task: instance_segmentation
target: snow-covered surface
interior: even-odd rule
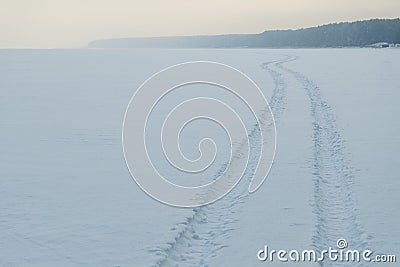
[[[400,50],[350,49],[256,50],[85,50],[0,50],[0,266],[260,266],[268,264],[259,262],[255,253],[265,245],[277,249],[322,249],[335,246],[337,238],[346,238],[352,248],[368,248],[380,253],[395,254],[400,252],[400,230],[398,213],[400,180],[396,167],[400,165],[399,150],[400,78]],[[150,198],[133,182],[125,165],[121,144],[121,127],[126,106],[137,87],[152,74],[170,65],[193,60],[209,60],[228,64],[244,72],[256,82],[268,98],[276,120],[278,144],[276,158],[270,174],[261,188],[254,194],[247,194],[248,176],[225,198],[211,205],[193,210],[169,207]]]

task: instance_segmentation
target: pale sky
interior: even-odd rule
[[[52,47],[62,48],[71,47],[85,47],[89,41],[97,39],[146,36],[200,35],[207,34],[250,33],[258,33],[266,30],[308,27],[332,22],[347,21],[374,18],[391,18],[400,17],[400,0],[377,0],[373,1],[363,0],[139,0],[0,0],[0,48],[19,47],[45,48]]]

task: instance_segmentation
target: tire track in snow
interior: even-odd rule
[[[212,204],[205,206],[193,209],[193,215],[185,221],[174,226],[171,230],[179,232],[171,242],[149,249],[149,252],[157,255],[160,259],[156,262],[154,266],[180,266],[180,262],[184,266],[207,266],[207,260],[211,258],[216,257],[218,252],[228,246],[226,241],[229,237],[229,233],[234,230],[233,224],[237,221],[236,215],[248,195],[248,188],[252,175],[257,165],[258,153],[252,153],[245,174],[241,180],[232,191],[223,198]],[[276,65],[296,59],[296,57],[288,57],[283,60],[268,62],[261,65],[262,68],[268,71],[274,81],[274,89],[269,102],[271,110],[274,116],[275,122],[278,122],[283,112],[286,101],[286,85],[281,74],[276,69]],[[248,138],[254,141],[250,143],[252,149],[260,146],[260,140],[254,139],[257,138],[258,127],[255,126]],[[233,157],[232,166],[235,160],[243,160],[246,155],[242,155],[241,151],[237,151]],[[265,120],[268,110],[264,110],[260,115],[261,123]]]
[[[264,63],[263,62],[262,67],[268,71],[274,82],[274,90],[271,98],[269,102],[271,109],[275,119],[275,122],[279,122],[285,108],[286,102],[286,89],[287,85],[284,80],[283,75],[279,72],[278,67],[280,70],[281,64],[292,61],[297,60],[297,56],[286,56],[286,58],[282,60]]]
[[[350,163],[346,158],[345,143],[338,130],[335,117],[332,109],[322,97],[320,89],[315,83],[299,72],[294,71],[279,64],[280,69],[292,75],[301,85],[305,90],[309,98],[311,113],[313,120],[313,161],[312,168],[314,184],[314,194],[313,211],[316,218],[315,233],[313,239],[313,245],[317,251],[321,251],[330,247],[336,248],[336,241],[340,238],[344,238],[348,241],[349,249],[357,249],[361,251],[367,248],[367,244],[365,236],[357,217],[357,210],[354,200],[352,188],[353,184],[353,171]],[[365,263],[351,263],[330,262],[326,261],[319,264],[322,266],[365,266]]]

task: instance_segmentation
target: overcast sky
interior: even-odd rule
[[[373,1],[361,0],[139,0],[0,0],[0,47],[85,47],[89,41],[96,39],[143,36],[197,35],[202,34],[245,33],[256,33],[271,29],[282,29],[306,27],[341,21],[350,21],[373,18],[392,18],[400,16],[400,0],[377,0]]]

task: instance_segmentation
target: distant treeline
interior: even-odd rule
[[[400,43],[400,18],[395,19],[374,19],[362,21],[333,23],[315,27],[293,30],[274,30],[268,31],[258,34],[231,34],[227,35],[193,36],[162,37],[140,38],[129,38],[98,40],[90,42],[88,46],[91,48],[237,48],[241,47],[256,48],[284,48],[341,47],[361,47],[380,42],[395,43]]]

